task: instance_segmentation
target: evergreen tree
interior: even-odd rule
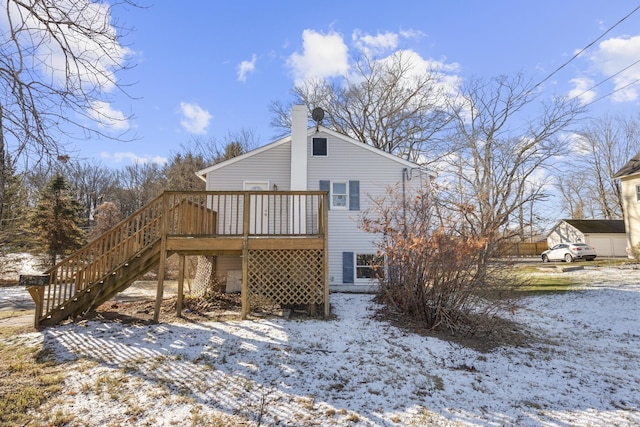
[[[23,248],[28,245],[28,240],[26,235],[27,221],[28,191],[24,185],[24,174],[17,174],[10,155],[6,155],[5,161],[4,176],[5,187],[4,190],[4,208],[0,220],[0,239],[3,243],[3,250],[13,251]]]
[[[58,255],[67,254],[81,247],[84,243],[84,233],[79,227],[81,220],[82,206],[70,190],[64,176],[56,175],[39,195],[37,204],[30,215],[30,224],[36,239],[43,244],[48,255],[52,266],[56,263]]]

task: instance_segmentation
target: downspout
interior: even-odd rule
[[[407,168],[403,168],[402,173],[402,193],[403,215],[403,236],[406,240],[407,235],[406,214],[406,183],[405,183],[407,179],[408,169]]]

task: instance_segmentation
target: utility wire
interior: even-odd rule
[[[542,80],[533,87],[532,90],[537,88],[549,79],[574,60],[586,50],[588,49],[601,39],[613,29],[640,9],[640,5],[639,5],[625,16],[618,21],[612,26],[609,28],[597,38],[591,42],[586,46],[580,50],[567,61],[560,66],[548,75]]]
[[[639,82],[640,82],[640,78],[639,78],[621,87],[616,89],[588,103],[582,106],[586,107],[595,103],[605,98],[625,89]]]
[[[616,76],[620,74],[639,63],[640,63],[640,59],[624,68],[612,75],[601,81],[588,89],[585,90],[579,94],[571,97],[570,100],[578,98],[590,91],[598,87]],[[610,93],[610,95],[624,88],[620,88],[615,91]],[[588,105],[596,101],[594,101],[587,104]],[[628,85],[624,87],[626,88],[628,86]],[[598,98],[601,99],[603,98]]]

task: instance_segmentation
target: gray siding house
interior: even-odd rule
[[[294,106],[292,110],[292,130],[290,135],[237,157],[196,172],[206,182],[206,190],[213,191],[234,190],[303,191],[320,190],[329,192],[328,230],[328,244],[329,284],[332,291],[358,292],[371,290],[376,283],[371,277],[370,259],[376,254],[375,236],[360,230],[358,226],[361,214],[370,207],[372,198],[384,195],[389,186],[400,186],[410,170],[414,178],[419,172],[421,182],[428,185],[434,174],[419,167],[415,164],[380,150],[317,124],[309,127],[308,109],[304,106]],[[240,281],[241,260],[239,256],[223,255],[217,257],[216,273],[225,276],[228,290],[234,286],[239,291]]]

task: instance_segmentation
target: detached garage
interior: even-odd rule
[[[594,247],[599,257],[627,257],[626,244],[627,244],[624,221],[622,220],[561,220],[551,231],[547,237],[547,242],[550,248],[559,243],[573,243],[580,242],[588,244]]]

